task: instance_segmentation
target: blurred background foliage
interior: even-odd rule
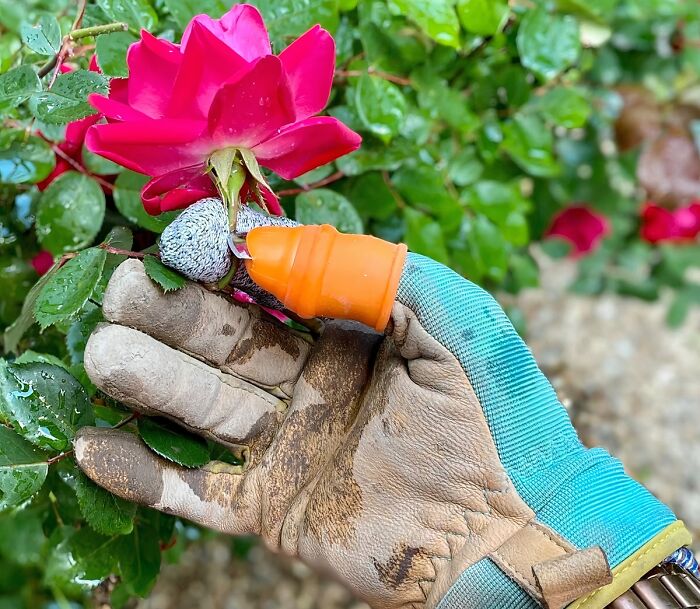
[[[316,22],[331,30],[337,42],[337,74],[328,112],[364,135],[361,150],[289,183],[269,176],[288,214],[304,223],[329,222],[348,232],[370,232],[441,261],[489,289],[514,293],[538,284],[538,269],[530,250],[537,243],[549,256],[579,256],[579,275],[571,289],[590,295],[609,290],[649,300],[671,290],[668,322],[680,326],[688,310],[700,301],[700,216],[696,202],[700,195],[700,3],[687,0],[258,0],[277,52]],[[97,392],[85,375],[81,358],[87,336],[101,318],[100,303],[106,280],[123,257],[94,245],[140,250],[149,247],[173,216],[150,217],[142,209],[139,192],[146,179],[85,151],[83,120],[93,112],[85,99],[91,91],[107,91],[109,77],[127,76],[126,50],[144,28],[176,42],[193,14],[205,12],[218,18],[230,5],[222,0],[90,0],[82,13],[83,0],[0,0],[0,330],[4,330],[4,359],[0,363],[0,609],[89,606],[94,598],[120,607],[150,591],[163,559],[175,561],[187,543],[206,534],[174,519],[117,500],[78,474],[70,454],[70,441],[81,424],[134,425],[128,411]],[[128,30],[71,40],[69,32],[112,22],[126,22]],[[192,440],[185,448],[194,458],[222,457]],[[88,69],[94,54],[101,71]],[[149,430],[161,439],[169,430]],[[55,69],[65,62],[71,73]]]

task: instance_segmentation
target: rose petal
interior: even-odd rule
[[[152,179],[143,188],[141,194],[144,207],[149,214],[156,215],[168,211],[184,208],[201,199],[212,196],[216,196],[217,191],[204,165],[198,165],[181,169]]]
[[[216,36],[213,32],[195,20],[191,25],[188,42],[183,55],[182,63],[176,77],[168,107],[167,115],[171,117],[206,118],[215,95],[223,84],[239,79],[251,65]]]
[[[325,107],[329,100],[335,68],[335,44],[331,35],[324,29],[316,25],[287,47],[279,56],[288,78],[294,98],[296,113],[296,120],[302,120],[318,113]]]
[[[360,136],[333,117],[314,117],[285,127],[276,135],[256,146],[253,151],[259,162],[286,179],[292,179],[304,173],[331,161],[358,148],[361,142]]]
[[[110,81],[109,99],[123,103],[128,105],[128,86],[129,78],[112,78]]]
[[[110,120],[123,122],[128,121],[140,121],[151,120],[148,116],[128,105],[111,97],[108,98],[98,94],[89,94],[88,101],[93,108]]]
[[[182,47],[187,46],[195,23],[206,28],[244,59],[250,61],[272,53],[267,31],[262,17],[258,9],[250,5],[240,4],[232,7],[232,9],[222,16],[220,20],[213,19],[207,15],[197,15],[188,25],[183,34],[181,42]]]
[[[212,139],[217,148],[232,146],[250,148],[267,139],[284,125],[294,120],[294,112],[289,91],[280,61],[276,56],[270,55],[261,59],[237,82],[223,86],[213,101],[209,115],[209,128]]]
[[[136,121],[95,125],[87,132],[86,143],[89,150],[137,172],[152,176],[164,174],[181,168],[203,163],[208,155],[208,139],[202,136],[206,129],[205,123],[201,121],[169,119]]]
[[[178,46],[163,39],[157,38],[145,30],[141,30],[141,41],[132,44],[129,48],[127,54],[127,63],[129,68],[128,89],[128,101],[131,106],[152,118],[158,118],[163,117],[171,95],[176,76],[182,60],[182,56]]]
[[[595,249],[600,243],[604,236],[608,234],[610,229],[609,223],[606,217],[597,213],[585,206],[573,206],[563,210],[554,217],[549,229],[546,231],[546,235],[560,237],[570,242],[573,246],[572,255],[579,256]]]
[[[88,129],[101,119],[101,115],[98,113],[70,123],[66,126],[64,138],[61,148],[70,155],[74,157],[80,155],[82,148]]]

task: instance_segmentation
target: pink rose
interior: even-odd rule
[[[55,153],[56,163],[52,172],[43,180],[36,185],[41,192],[59,176],[67,171],[76,170],[80,167],[84,173],[89,173],[84,170],[82,159],[82,150],[86,135],[88,129],[103,117],[98,113],[70,123],[66,127],[63,141],[55,144],[62,154]],[[99,72],[95,55],[91,58],[89,70]],[[60,68],[61,73],[71,72],[74,68],[63,63]]]
[[[700,202],[694,202],[685,207],[679,208],[673,211],[668,210],[653,203],[649,202],[643,208],[641,216],[641,226],[640,233],[643,240],[652,243],[694,240],[700,233]]]
[[[555,215],[549,228],[546,232],[547,237],[559,237],[572,244],[572,256],[580,256],[590,252],[597,248],[602,240],[610,231],[609,223],[606,217],[593,211],[584,205],[568,207]]]
[[[334,73],[335,45],[331,35],[319,26],[313,27],[278,55],[272,55],[268,34],[257,8],[244,4],[235,6],[219,20],[203,15],[196,16],[186,28],[180,44],[174,44],[142,31],[141,40],[130,47],[127,58],[130,76],[125,79],[112,79],[110,96],[90,95],[90,103],[108,118],[109,124],[93,126],[87,134],[87,145],[90,150],[135,171],[153,177],[142,192],[145,208],[152,214],[183,207],[215,191],[207,172],[208,159],[213,152],[226,148],[245,148],[252,151],[259,163],[287,179],[291,179],[356,149],[361,138],[335,118],[315,115],[325,107],[329,98]],[[278,205],[271,192],[263,192],[270,201]]]

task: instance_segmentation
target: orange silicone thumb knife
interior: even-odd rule
[[[246,261],[248,273],[259,286],[275,296],[289,309],[303,318],[326,317],[357,320],[382,332],[387,326],[405,261],[407,249],[405,245],[390,243],[368,235],[341,234],[331,225],[306,225],[294,227],[267,226],[252,229],[245,240],[251,259]]]

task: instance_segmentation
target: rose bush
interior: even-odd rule
[[[447,264],[491,290],[514,292],[537,284],[536,248],[554,256],[575,253],[580,274],[571,289],[591,295],[610,290],[647,299],[670,294],[669,323],[681,324],[688,309],[700,302],[698,226],[700,103],[700,4],[693,2],[639,2],[635,0],[516,2],[465,0],[256,0],[257,10],[218,0],[0,0],[0,329],[4,330],[0,385],[0,607],[73,608],[110,597],[114,607],[150,592],[163,559],[176,560],[188,541],[202,534],[184,523],[114,499],[78,474],[69,449],[75,429],[90,423],[144,430],[121,405],[98,393],[86,377],[82,358],[86,337],[100,320],[102,295],[109,276],[130,249],[145,254],[150,274],[165,289],[178,289],[183,280],[147,254],[181,208],[214,189],[227,163],[260,162],[270,192],[248,173],[239,194],[306,223],[331,222],[344,231],[367,232],[398,242]],[[231,458],[226,453],[148,421],[148,432],[181,459]],[[84,126],[95,121],[86,138],[97,155],[83,146]],[[95,55],[101,72],[88,69]]]

